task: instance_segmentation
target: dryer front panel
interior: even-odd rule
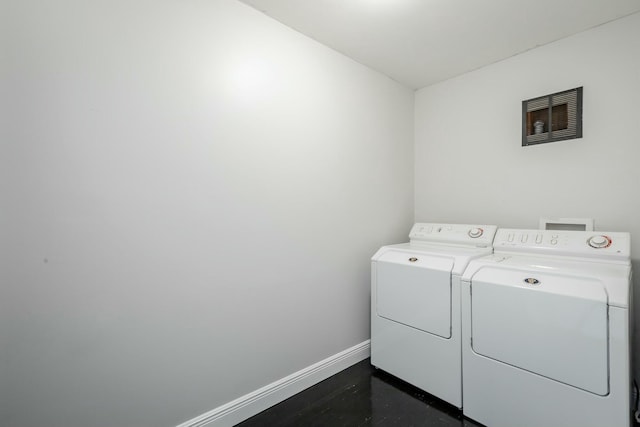
[[[376,310],[378,315],[393,321],[445,338],[451,338],[451,273],[454,262],[452,258],[402,252],[391,251],[381,256],[377,262],[376,271]]]
[[[516,270],[488,268],[479,271],[473,278],[471,284],[471,324],[472,348],[476,353],[533,373],[603,396],[608,394],[608,314],[607,296],[603,283],[594,279]]]

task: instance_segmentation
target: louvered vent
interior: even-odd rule
[[[522,121],[523,130],[522,137],[522,145],[524,146],[570,139],[582,138],[582,95],[583,87],[573,89],[524,101],[522,105],[523,114]]]

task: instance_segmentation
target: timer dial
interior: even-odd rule
[[[608,236],[602,235],[596,235],[598,236],[593,236],[589,238],[587,242],[591,247],[596,248],[605,248],[611,245],[611,240]]]

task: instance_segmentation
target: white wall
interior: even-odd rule
[[[404,240],[413,220],[413,92],[233,0],[138,1],[23,0],[6,4],[3,40],[10,40],[2,60],[2,111],[7,121],[0,147],[3,170],[1,222],[2,254],[2,425],[35,427],[174,426],[369,338],[369,258],[381,244]]]
[[[436,221],[492,223],[504,227],[537,228],[539,217],[546,216],[594,218],[598,230],[629,231],[632,236],[632,254],[635,270],[640,271],[640,144],[640,55],[640,14],[633,15],[421,90],[416,93],[415,125],[416,129],[416,221]],[[580,86],[584,86],[583,138],[528,147],[521,147],[521,101]],[[635,274],[635,289],[640,285],[640,275]],[[636,302],[640,293],[635,290]]]

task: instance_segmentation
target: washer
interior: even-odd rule
[[[606,233],[590,231],[566,231],[499,229],[494,242],[495,255],[471,261],[462,278],[463,414],[490,427],[576,427],[629,426],[631,411],[630,350],[631,286],[630,235],[626,233]]]
[[[461,371],[460,276],[471,259],[492,254],[492,243],[497,227],[489,225],[474,225],[418,223],[411,230],[409,243],[381,247],[372,259],[371,338],[371,363],[376,367],[386,371],[459,408],[462,406]]]

